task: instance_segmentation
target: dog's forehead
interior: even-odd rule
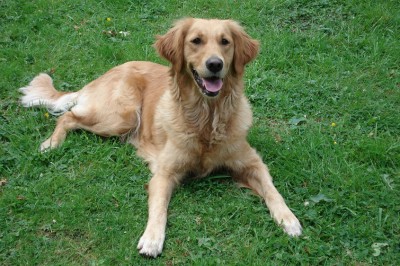
[[[230,35],[230,29],[229,31],[228,21],[222,20],[215,20],[217,19],[210,20],[200,19],[196,19],[189,30],[188,35],[193,35],[204,36],[215,37]]]

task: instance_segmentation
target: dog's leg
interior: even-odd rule
[[[65,139],[68,131],[75,129],[79,127],[79,123],[72,112],[68,111],[58,118],[56,127],[54,131],[50,137],[40,145],[40,151],[44,151],[50,149],[52,149],[62,144],[62,143]]]
[[[171,196],[174,189],[177,184],[176,177],[167,174],[162,170],[163,174],[156,173],[152,178],[149,183],[148,189],[149,197],[148,201],[149,207],[148,220],[146,228],[144,233],[140,239],[137,247],[140,254],[151,257],[156,257],[162,252],[165,236],[165,232],[167,220],[167,211]]]
[[[236,156],[228,162],[228,166],[233,170],[233,178],[244,186],[251,189],[264,198],[266,204],[270,211],[271,215],[278,224],[283,227],[284,231],[291,236],[297,236],[301,235],[301,231],[302,229],[300,223],[296,217],[287,206],[283,198],[273,184],[271,174],[270,176],[267,166],[262,161],[259,155],[247,144],[245,148]]]

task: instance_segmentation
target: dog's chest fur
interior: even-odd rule
[[[195,175],[200,177],[209,174],[211,170],[222,166],[225,160],[235,149],[235,143],[246,136],[251,123],[243,123],[243,121],[251,121],[251,112],[248,105],[244,104],[238,98],[233,105],[232,99],[223,99],[213,106],[204,104],[201,106],[197,106],[192,109],[183,110],[182,117],[185,127],[185,131],[183,137],[185,145],[180,147],[185,150],[185,153],[192,156],[192,168]]]
[[[223,167],[227,158],[237,150],[237,143],[246,138],[247,132],[251,124],[251,112],[249,104],[244,96],[239,94],[237,98],[229,97],[222,97],[211,103],[206,101],[188,102],[190,103],[177,101],[168,91],[161,98],[155,111],[154,124],[151,131],[151,136],[141,136],[152,140],[153,145],[139,146],[139,153],[148,161],[153,172],[159,167],[162,161],[169,163],[176,164],[185,172],[189,172],[200,178],[206,175],[216,168]]]

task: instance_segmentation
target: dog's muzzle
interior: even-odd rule
[[[192,73],[195,81],[203,94],[210,97],[214,97],[218,95],[223,85],[223,79],[220,78],[216,76],[209,77],[205,78],[201,78],[196,70],[192,69]]]
[[[209,97],[213,97],[217,96],[222,88],[223,84],[223,79],[219,76],[221,76],[221,72],[224,66],[223,60],[216,56],[212,56],[204,63],[208,73],[206,77],[201,77],[197,71],[193,67],[192,70],[193,77],[201,91],[205,95]]]

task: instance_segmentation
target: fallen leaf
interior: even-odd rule
[[[119,31],[119,34],[123,36],[124,37],[128,36],[129,34],[130,36],[130,32],[128,31]]]
[[[298,118],[294,117],[289,120],[289,124],[293,126],[297,126],[301,124],[306,122],[308,120],[304,117],[300,117]]]
[[[202,238],[198,238],[198,244],[201,248],[201,246],[210,247],[212,244],[213,238],[208,238],[204,237]]]
[[[394,187],[393,180],[391,179],[389,174],[384,174],[383,173],[382,178],[387,186],[388,186],[392,191]]]
[[[117,32],[113,30],[110,30],[106,31],[108,30],[103,30],[102,32],[104,35],[111,36],[113,37],[117,35]]]
[[[334,200],[329,198],[325,195],[320,193],[320,194],[310,197],[310,200],[314,202],[314,203],[318,203],[322,201],[328,202],[332,202]]]
[[[17,196],[17,200],[24,200],[27,198],[23,197],[25,196],[19,195]]]
[[[203,219],[199,216],[198,215],[195,219],[196,224],[199,225],[201,224],[202,220]]]
[[[278,143],[282,142],[282,137],[278,134],[274,134],[275,141]]]
[[[381,249],[389,245],[387,244],[389,243],[373,243],[371,246],[373,250],[373,254],[371,255],[375,256],[379,256],[381,253]]]

